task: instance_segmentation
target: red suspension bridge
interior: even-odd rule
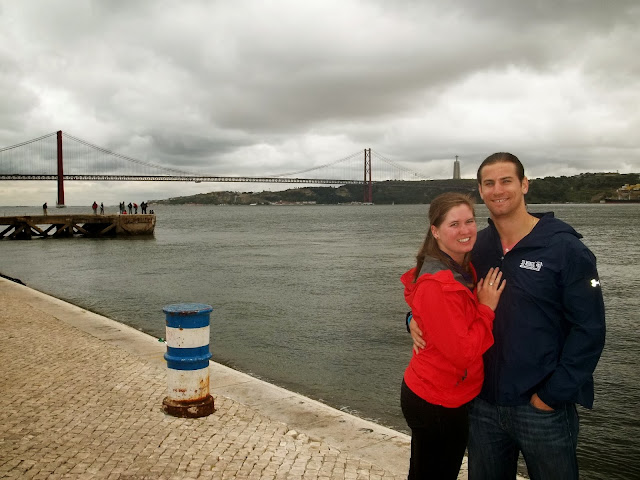
[[[267,176],[238,176],[195,173],[132,158],[93,144],[61,131],[57,131],[25,142],[0,149],[0,180],[39,180],[56,181],[58,186],[57,205],[64,206],[64,181],[172,181],[197,182],[287,183],[331,185],[363,184],[363,202],[372,202],[372,183],[391,180],[415,181],[428,179],[425,175],[402,166],[369,149],[364,150],[325,164],[294,172]],[[376,170],[371,167],[375,162]]]

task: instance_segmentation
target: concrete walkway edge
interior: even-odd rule
[[[215,401],[221,395],[256,410],[265,417],[285,424],[297,434],[307,436],[310,441],[319,441],[329,444],[342,452],[372,463],[399,478],[406,477],[410,452],[410,436],[338,410],[322,403],[214,362],[210,362],[210,389]],[[166,351],[166,344],[151,336],[134,328],[25,286],[0,278],[0,286],[13,297],[18,296],[22,302],[102,341],[124,350],[158,369],[158,375],[166,375],[166,362],[163,356]]]
[[[173,422],[160,413],[163,384],[166,390],[166,344],[158,339],[129,326],[30,288],[0,277],[0,334],[11,340],[0,345],[0,355],[5,371],[0,378],[9,395],[16,395],[10,411],[0,413],[0,478],[73,478],[74,469],[65,474],[63,460],[50,453],[44,456],[50,462],[41,469],[46,475],[27,475],[35,461],[13,458],[3,459],[3,449],[34,452],[37,448],[28,442],[44,442],[31,434],[21,435],[22,424],[46,412],[33,394],[46,387],[54,398],[59,382],[52,378],[52,372],[62,371],[71,383],[76,381],[87,390],[93,390],[95,383],[91,372],[109,370],[110,365],[98,365],[101,351],[108,350],[104,358],[114,359],[115,385],[108,388],[131,390],[129,397],[115,397],[110,406],[114,418],[120,416],[118,409],[130,408],[134,394],[138,403],[145,402],[145,422],[153,428],[131,427],[121,419],[115,428],[124,429],[133,443],[137,437],[146,438],[149,430],[159,431],[160,445],[156,439],[147,447],[151,453],[145,459],[153,458],[164,467],[163,474],[157,476],[124,474],[121,465],[130,461],[122,458],[105,478],[190,478],[243,478],[332,479],[336,478],[369,479],[406,478],[410,453],[410,436],[342,411],[220,364],[210,361],[210,390],[215,400],[218,419],[211,420],[218,428],[226,422],[255,422],[252,411],[272,424],[258,428],[268,430],[270,437],[265,434],[259,439],[237,445],[232,456],[227,449],[228,463],[224,464],[225,452],[213,458],[218,449],[212,439],[201,449],[212,458],[199,459],[190,468],[204,468],[197,474],[189,474],[180,464],[173,468],[163,456],[169,430],[193,428],[176,422],[167,430],[167,423]],[[73,353],[61,360],[53,359],[60,367],[47,365],[54,352],[47,352],[56,341],[67,345],[58,349],[59,354],[75,342],[92,343],[77,355],[84,356],[88,373],[71,369],[84,368],[82,363],[70,366],[61,363],[82,362]],[[47,359],[38,379],[27,378],[19,371],[32,360],[19,356],[42,355]],[[266,453],[246,467],[246,476],[241,475],[244,458],[249,458],[256,444],[268,444],[278,454]],[[124,370],[135,368],[144,370],[138,379],[121,378],[123,370],[115,370],[122,355],[124,351],[131,359]],[[112,426],[100,424],[86,434],[96,442],[104,442],[104,431]],[[210,435],[211,426],[201,425],[180,443],[187,443],[195,436]],[[81,478],[97,478],[103,467],[99,459],[93,458],[95,475],[79,474]],[[73,422],[74,432],[80,428],[72,414],[57,411],[64,422]],[[215,441],[228,445],[240,442],[234,433]],[[76,456],[95,456],[78,447],[80,436],[75,435]],[[134,469],[157,469],[142,461],[132,464]],[[466,456],[458,480],[467,480]],[[69,327],[88,335],[70,340],[59,335],[78,336]],[[295,462],[301,459],[306,466],[296,469]],[[85,395],[105,395],[103,389]],[[53,398],[53,406],[68,400]],[[43,427],[39,424],[28,428],[39,432]],[[98,359],[90,366],[85,359],[94,357]],[[30,345],[30,335],[41,345]],[[43,325],[29,319],[40,317]],[[244,420],[238,412],[232,417],[239,410],[244,410]],[[136,419],[136,412],[125,412]],[[323,469],[332,472],[329,476],[322,473]],[[41,332],[41,328],[49,328],[51,332]],[[68,390],[61,390],[64,397]]]

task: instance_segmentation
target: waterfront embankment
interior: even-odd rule
[[[165,344],[147,334],[6,279],[0,277],[0,360],[4,366],[0,375],[4,404],[0,412],[1,448],[0,455],[0,475],[4,478],[151,478],[194,479],[198,478],[388,479],[405,477],[409,454],[409,436],[347,414],[305,397],[212,362],[210,368],[211,392],[215,399],[216,411],[211,416],[199,419],[184,419],[167,416],[161,410],[162,399],[166,394]]]
[[[20,239],[45,238],[65,238],[77,235],[85,237],[103,237],[153,235],[156,222],[155,214],[112,215],[68,214],[57,214],[55,215],[36,215],[4,216],[0,217],[0,238]]]

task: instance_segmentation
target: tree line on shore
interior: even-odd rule
[[[238,205],[288,203],[342,204],[363,201],[365,185],[344,185],[339,187],[305,187],[289,189],[283,191],[241,192],[223,191],[176,197],[150,202],[158,204],[217,204]],[[640,184],[640,174],[636,173],[625,174],[613,173],[584,173],[576,176],[547,177],[530,180],[529,192],[526,197],[528,203],[597,203],[605,198],[616,197],[616,190],[625,184]],[[458,191],[473,194],[479,202],[477,191],[477,183],[475,179],[463,179],[461,180],[432,180],[411,182],[397,181],[378,182],[372,185],[373,203],[378,204],[427,204],[439,194],[445,191]]]

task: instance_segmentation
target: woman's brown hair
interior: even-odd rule
[[[453,267],[451,258],[440,250],[436,240],[431,231],[431,226],[439,227],[442,223],[448,212],[453,208],[460,205],[468,205],[475,217],[474,202],[470,195],[454,192],[448,192],[438,196],[431,202],[429,210],[429,228],[423,244],[416,258],[416,275],[414,280],[418,278],[421,269],[426,257],[429,256],[441,261],[446,265]],[[469,260],[470,262],[470,253],[466,253],[461,267],[470,274]]]

